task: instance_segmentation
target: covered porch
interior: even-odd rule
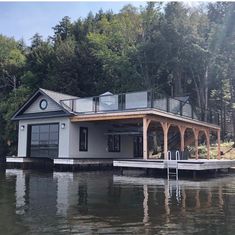
[[[217,159],[220,160],[220,129],[218,126],[204,122],[200,122],[195,120],[184,118],[164,112],[154,111],[148,110],[150,111],[134,111],[130,112],[114,113],[92,114],[71,117],[71,123],[87,123],[106,124],[110,127],[101,135],[112,136],[118,135],[122,138],[124,136],[128,136],[129,140],[132,138],[132,143],[128,142],[121,143],[128,146],[133,150],[128,152],[132,155],[127,157],[128,159],[133,158],[138,158],[146,160],[151,159],[161,159],[168,160],[168,151],[174,152],[179,151],[181,156],[185,155],[186,146],[193,145],[195,149],[193,159],[197,160],[201,158],[198,149],[199,143],[203,140],[206,145],[206,156],[203,156],[204,159],[210,159],[210,135],[213,134],[214,142],[216,137],[217,147]]]

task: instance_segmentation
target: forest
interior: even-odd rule
[[[101,9],[96,15],[91,12],[84,18],[79,18],[73,22],[67,15],[53,27],[53,35],[44,40],[36,31],[29,46],[22,40],[18,41],[0,34],[0,156],[5,156],[9,154],[16,154],[17,142],[17,124],[10,120],[12,115],[32,93],[40,87],[81,97],[98,95],[107,91],[116,93],[155,88],[159,94],[171,96],[189,96],[191,103],[203,109],[212,109],[220,114],[221,134],[222,141],[234,138],[235,120],[235,2],[219,2],[199,4],[195,7],[191,7],[179,2],[148,2],[144,7],[136,8],[128,4],[115,14],[111,10],[104,13]]]

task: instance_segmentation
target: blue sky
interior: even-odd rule
[[[145,2],[40,2],[0,2],[0,34],[2,34],[9,37],[13,37],[18,40],[23,38],[28,45],[32,37],[35,33],[39,33],[45,38],[53,33],[52,27],[53,27],[65,16],[69,16],[73,21],[81,17],[86,17],[90,10],[94,13],[98,12],[101,8],[105,11],[111,9],[116,13],[124,6],[129,3],[137,7],[141,5],[145,5]]]

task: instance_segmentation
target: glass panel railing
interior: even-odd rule
[[[126,93],[125,96],[125,109],[129,109],[142,108],[147,108],[148,106],[148,92],[146,91],[142,91],[144,92],[140,92]]]
[[[159,109],[160,110],[167,111],[167,98],[162,98],[158,99],[155,99],[153,102],[153,108]]]
[[[64,100],[60,103],[66,108],[69,108],[71,111],[73,108],[73,100]]]
[[[74,111],[80,113],[92,112],[94,111],[93,106],[93,98],[82,98],[74,100]]]
[[[220,121],[218,113],[208,110],[206,111],[197,107],[192,107],[192,105],[184,102],[177,99],[162,96],[156,92],[146,91],[139,92],[135,92],[116,95],[109,94],[96,97],[81,98],[68,100],[62,100],[61,103],[65,108],[68,108],[76,113],[88,113],[105,112],[109,112],[121,110],[125,110],[142,109],[150,107],[160,110],[190,118],[200,121],[211,123],[218,125]]]
[[[192,115],[192,106],[190,104],[186,103],[182,105],[182,115],[186,117],[190,117],[191,119]]]
[[[202,112],[200,108],[196,107],[194,107],[193,114],[193,119],[195,119],[201,121],[202,121]]]
[[[176,114],[180,114],[180,105],[181,101],[175,99],[169,98],[169,112]]]
[[[100,96],[99,99],[99,106],[98,111],[117,111],[119,109],[118,96],[119,95],[107,95],[105,96]]]

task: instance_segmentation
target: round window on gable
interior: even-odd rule
[[[46,109],[48,105],[47,100],[43,99],[40,101],[39,107],[40,105],[40,109],[45,110]]]

